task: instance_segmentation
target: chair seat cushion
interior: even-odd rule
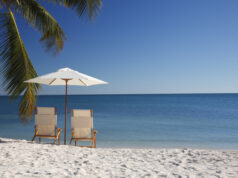
[[[55,126],[53,125],[38,125],[37,127],[38,131],[38,135],[53,136],[55,136]]]
[[[92,138],[91,133],[91,128],[76,128],[72,129],[74,130],[74,138]]]

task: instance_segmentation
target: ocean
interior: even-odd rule
[[[97,139],[97,147],[104,147],[109,148],[113,147],[124,148],[183,148],[187,147],[191,148],[226,149],[238,149],[238,94],[146,94],[142,95],[72,95],[68,96],[68,116],[67,141],[69,141],[71,133],[70,130],[70,109],[93,109],[94,115],[94,128],[98,130]],[[10,102],[8,96],[0,96],[0,137],[13,138],[31,140],[34,134],[34,116],[29,123],[22,123],[18,116],[18,109],[17,102]],[[65,95],[47,95],[38,97],[37,105],[44,107],[57,107],[58,117],[58,127],[64,129],[64,109]],[[63,143],[63,132],[61,135],[61,143]]]

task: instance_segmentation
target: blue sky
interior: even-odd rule
[[[35,67],[39,75],[55,71],[60,68],[68,67],[109,82],[109,85],[101,85],[90,87],[69,87],[69,94],[102,94],[141,93],[220,93],[229,93],[238,92],[238,9],[238,0],[232,0],[148,0],[103,0],[103,6],[100,13],[92,23],[84,18],[80,20],[74,11],[55,5],[43,4],[61,25],[67,36],[64,49],[58,56],[54,57],[51,53],[46,53],[43,47],[39,42],[40,36],[38,32],[27,25],[22,18],[17,17],[17,22],[23,39],[31,60]],[[44,86],[40,94],[64,94],[64,87],[52,87]]]

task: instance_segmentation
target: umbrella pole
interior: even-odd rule
[[[67,85],[68,81],[66,78],[65,83],[66,81],[66,87],[65,100],[65,124],[64,137],[64,143],[66,146],[66,137],[67,123]]]

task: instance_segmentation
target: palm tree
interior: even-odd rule
[[[32,78],[37,77],[37,73],[34,68],[31,62],[19,33],[16,22],[14,17],[14,13],[17,13],[23,16],[25,20],[42,34],[40,41],[43,42],[47,50],[51,50],[56,54],[63,49],[65,35],[63,30],[57,22],[44,7],[40,5],[40,3],[35,0],[0,0],[1,9],[6,12],[0,12],[0,56],[1,72],[3,79],[3,87],[10,97],[11,99],[15,99],[22,95],[19,104],[19,114],[22,121],[29,120],[33,114],[34,107],[36,103],[36,97],[40,87],[38,84],[24,83],[25,80]],[[98,11],[101,5],[101,0],[49,0],[45,2],[60,4],[68,8],[75,9],[79,16],[84,16],[87,12],[91,19],[97,10]]]

